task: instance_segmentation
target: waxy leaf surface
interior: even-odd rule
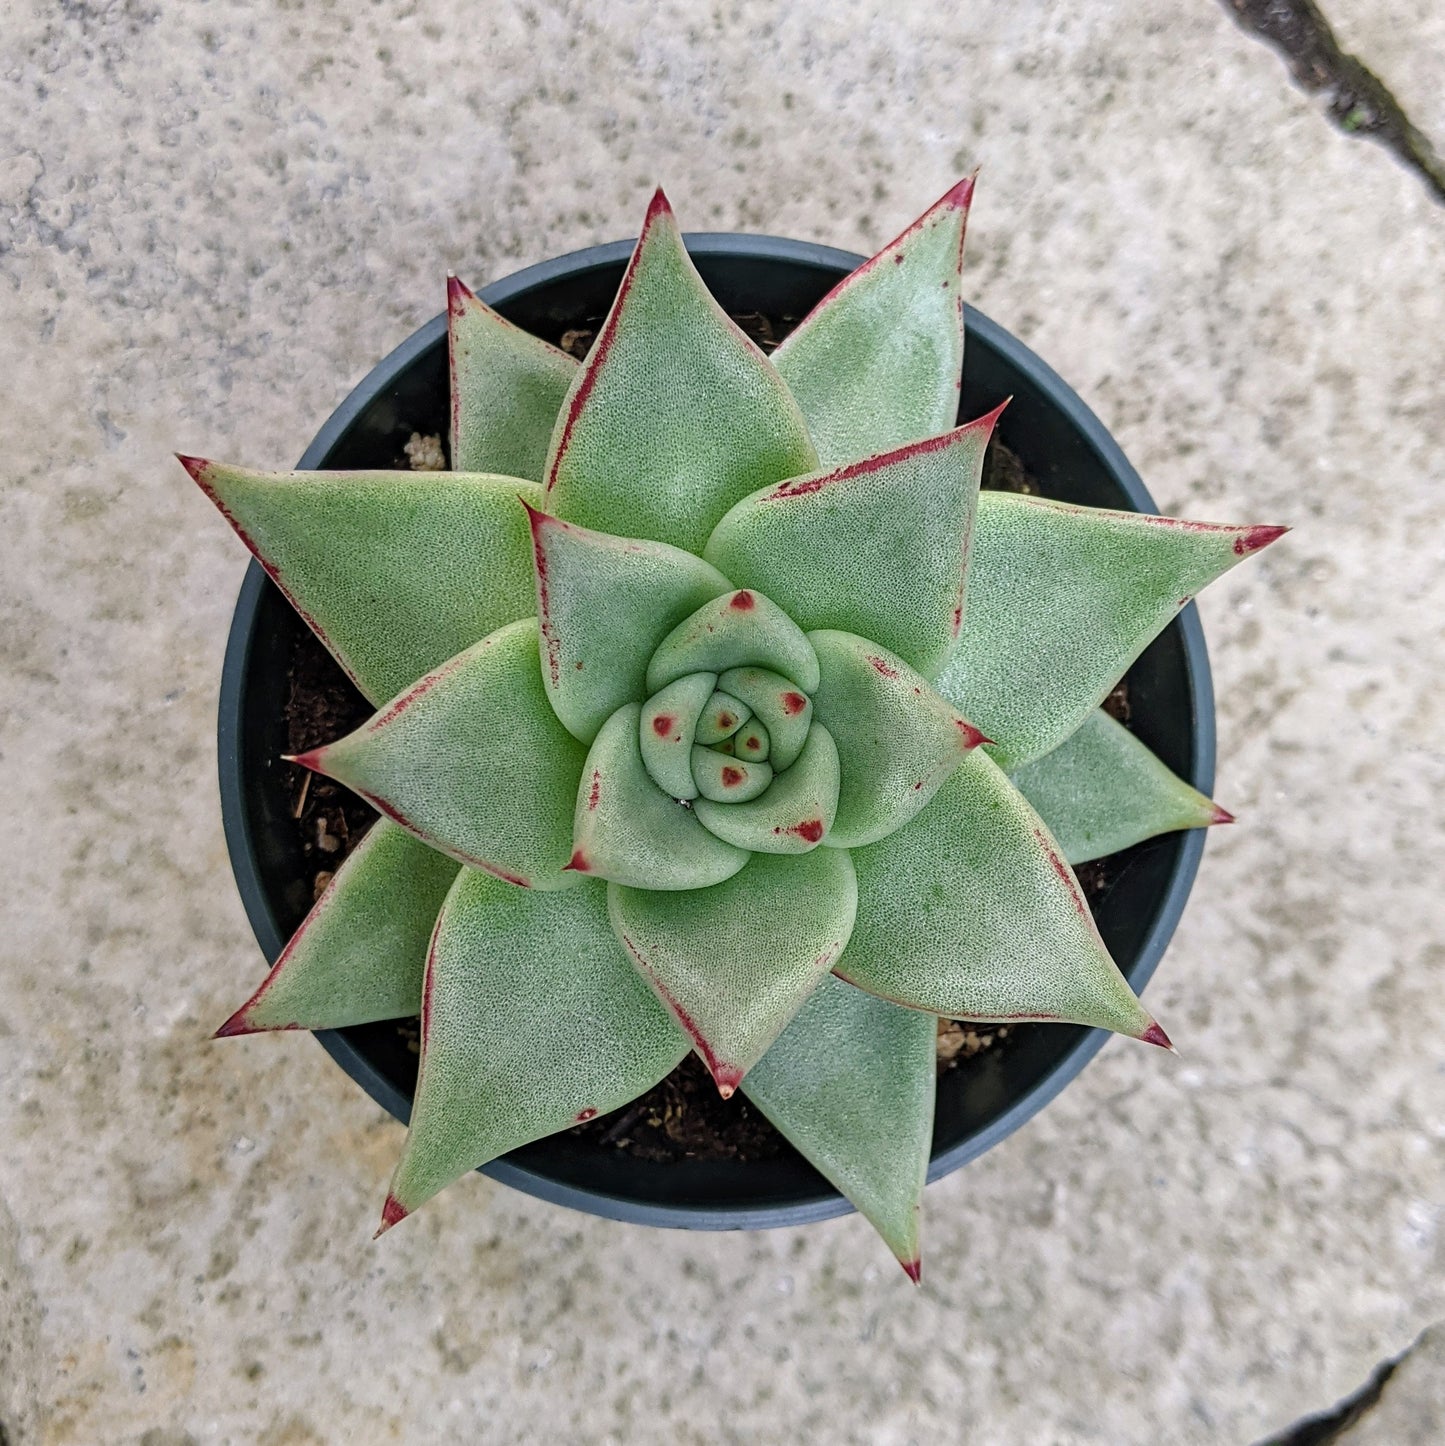
[[[547,509],[570,521],[618,535],[647,537],[699,553],[716,523],[733,504],[761,486],[815,469],[818,460],[798,407],[774,368],[718,306],[693,266],[665,197],[657,192],[615,302],[558,417],[546,475]]]
[[[385,1230],[452,1181],[509,1150],[626,1104],[661,1080],[686,1054],[691,1042],[638,976],[609,926],[604,886],[594,880],[569,890],[538,894],[516,889],[476,871],[464,868],[445,903],[427,961],[420,1068],[409,1132],[382,1217]]]
[[[931,1146],[936,1087],[936,1019],[931,1015],[899,1007],[830,975],[811,993],[787,1028],[746,1076],[742,1091],[786,1139],[867,1218],[915,1280],[919,1267],[919,1216]]]
[[[520,498],[540,502],[540,488],[517,479],[473,474],[386,471],[259,473],[194,459],[182,462],[370,702],[379,703],[498,628],[536,612],[531,539]]]
[[[448,338],[451,386],[451,462],[453,470],[496,473],[542,482],[549,444],[559,410],[579,370],[576,359],[505,320],[453,276],[448,282]]]
[[[833,628],[857,633],[884,645],[930,678],[943,666],[953,648],[963,618],[965,573],[984,453],[998,412],[970,424],[894,451],[761,490],[739,503],[719,522],[704,555],[738,585],[763,591],[804,629]]]
[[[859,912],[853,938],[836,971],[852,983],[896,1002],[951,1018],[979,1020],[1050,1020],[1096,1025],[1141,1038],[1156,1027],[1107,953],[1076,880],[1038,816],[983,750],[973,750],[916,820],[877,843],[852,851],[859,883]]]
[[[572,734],[588,744],[620,705],[643,697],[649,662],[658,645],[676,626],[709,601],[730,590],[729,580],[695,555],[664,544],[611,536],[578,527],[532,511],[543,676],[556,714]]]
[[[952,657],[936,684],[993,741],[992,756],[1010,770],[1043,755],[1065,740],[1098,705],[1143,649],[1202,587],[1277,538],[1285,529],[1191,523],[1141,514],[1088,508],[999,492],[981,495],[969,573],[969,617]]]
[[[800,754],[807,738],[813,715],[811,698],[801,692],[794,681],[770,670],[754,667],[731,668],[719,677],[719,687],[746,704],[766,732],[770,759],[775,770],[781,771],[790,767]]]
[[[339,780],[436,849],[520,885],[551,890],[574,881],[564,870],[571,853],[572,814],[586,750],[559,723],[547,699],[537,661],[537,621],[528,617],[499,630],[419,680],[351,735],[296,759],[300,763]]]
[[[731,877],[747,863],[747,854],[703,827],[694,810],[677,801],[654,782],[646,768],[640,748],[641,706],[635,703],[624,706],[602,727],[587,756],[575,807],[573,870],[644,889],[675,891],[707,888]]]
[[[716,688],[717,674],[703,672],[682,677],[651,696],[640,715],[639,738],[644,765],[654,782],[670,796],[679,800],[694,799],[698,793],[690,762],[700,716]]]
[[[386,819],[378,820],[341,866],[255,993],[217,1032],[220,1037],[276,1029],[327,1029],[415,1015],[420,1007],[426,950],[438,914],[459,866]]]
[[[800,856],[755,855],[741,872],[718,886],[674,895],[613,885],[608,892],[612,925],[642,974],[685,1029],[725,1097],[729,1096],[828,972],[850,938],[856,907],[856,887],[851,863],[845,851],[822,849]]]
[[[833,465],[941,432],[956,421],[964,344],[964,320],[961,275],[966,220],[974,186],[971,176],[958,184],[891,243],[827,294],[775,352],[772,360],[801,407],[823,465]]]
[[[1045,822],[1070,864],[1078,864],[1112,853],[1159,834],[1233,821],[1230,815],[1171,771],[1147,746],[1107,713],[1096,709],[1067,740],[1046,755],[1014,771],[1009,777]]]
[[[811,850],[827,837],[837,810],[839,783],[839,753],[826,728],[814,723],[799,758],[785,771],[776,773],[765,793],[746,803],[720,803],[700,797],[692,805],[696,818],[719,838],[748,851],[776,854],[796,854]]]
[[[681,676],[700,671],[720,673],[739,666],[755,666],[777,671],[809,694],[816,688],[818,679],[817,661],[803,631],[778,605],[760,593],[744,589],[729,592],[705,604],[681,622],[659,643],[646,671],[646,689],[651,693]]]
[[[821,681],[814,699],[815,715],[837,745],[840,768],[838,808],[828,841],[837,848],[872,843],[913,820],[983,736],[965,717],[902,659],[866,639],[839,631],[816,631],[808,635],[820,661]]]

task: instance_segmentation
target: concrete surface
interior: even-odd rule
[[[1445,1204],[1445,908],[1440,895],[1445,769],[1445,511],[1440,339],[1445,333],[1445,213],[1381,150],[1340,135],[1288,86],[1281,62],[1205,1],[944,7],[921,0],[480,5],[403,0],[323,5],[15,0],[6,13],[0,101],[0,781],[4,924],[0,934],[0,1420],[9,1443],[750,1442],[1250,1443],[1338,1400],[1445,1312],[1440,1212]],[[449,266],[477,284],[548,254],[632,233],[651,185],[664,180],[687,226],[774,231],[864,249],[883,240],[975,162],[985,167],[970,242],[970,298],[1032,344],[1099,409],[1165,508],[1208,519],[1294,522],[1298,531],[1204,600],[1221,704],[1220,798],[1242,821],[1211,844],[1193,903],[1149,998],[1183,1052],[1177,1062],[1117,1040],[1040,1120],[927,1195],[925,1289],[916,1295],[857,1219],[749,1237],[651,1233],[546,1208],[475,1177],[374,1246],[369,1239],[400,1133],[304,1038],[207,1044],[260,963],[227,873],[213,779],[214,706],[223,639],[245,558],[168,454],[177,448],[259,466],[289,465],[345,389],[440,304]],[[1445,14],[1416,5],[1411,66],[1442,54]]]

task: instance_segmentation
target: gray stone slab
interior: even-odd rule
[[[1445,575],[1440,339],[1445,333],[1445,215],[1387,155],[1329,129],[1272,56],[1209,4],[1006,6],[635,2],[277,7],[16,2],[7,10],[0,123],[0,783],[5,924],[0,933],[0,1190],[6,1301],[23,1302],[0,1343],[22,1365],[0,1388],[12,1442],[651,1441],[1194,1443],[1250,1440],[1338,1399],[1445,1311],[1440,1216],[1445,1199],[1445,907],[1441,901]],[[1037,348],[1113,426],[1164,508],[1207,519],[1294,522],[1297,532],[1204,599],[1221,703],[1220,798],[1242,821],[1210,846],[1194,903],[1149,995],[1183,1058],[1115,1042],[1041,1119],[927,1196],[925,1290],[915,1295],[858,1219],[756,1236],[665,1235],[573,1216],[473,1178],[373,1246],[368,1239],[400,1134],[303,1038],[205,1042],[257,976],[258,958],[233,892],[219,829],[212,737],[221,646],[245,559],[168,455],[175,448],[260,466],[288,464],[352,382],[440,304],[448,267],[477,284],[543,256],[632,233],[651,185],[664,180],[688,227],[774,231],[863,249],[881,242],[975,162],[984,166],[970,248],[970,297]]]

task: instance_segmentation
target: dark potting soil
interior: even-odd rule
[[[740,1092],[725,1102],[702,1063],[691,1053],[667,1078],[624,1108],[572,1128],[571,1135],[648,1161],[707,1160],[763,1161],[786,1154],[792,1148]],[[286,718],[290,753],[299,753],[341,737],[363,723],[374,712],[311,632],[302,630],[293,644]],[[378,816],[372,808],[343,787],[291,765],[291,806],[314,898],[319,896],[341,863]],[[961,1068],[979,1054],[1009,1049],[1037,1025],[992,1025],[939,1020],[938,1073]],[[982,487],[1034,495],[1042,491],[1015,454],[995,439],[985,455]],[[753,312],[732,318],[765,351],[771,351],[797,325],[797,318],[771,318]],[[413,434],[396,458],[395,465],[431,469],[444,459],[444,439]],[[1091,908],[1096,908],[1111,884],[1113,857],[1078,866],[1075,871]],[[560,347],[580,359],[586,355],[602,322],[599,316],[554,338]],[[1102,706],[1120,721],[1129,724],[1128,683],[1122,681]],[[419,1019],[398,1020],[395,1025],[411,1054],[419,1053]]]

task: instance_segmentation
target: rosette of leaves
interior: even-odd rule
[[[724,314],[697,274],[663,194],[655,196],[614,303],[585,364],[509,324],[454,280],[449,289],[453,472],[254,472],[185,457],[184,464],[377,711],[360,729],[295,760],[351,788],[384,815],[346,861],[259,988],[218,1033],[331,1028],[421,1013],[420,1068],[410,1129],[382,1211],[385,1230],[456,1178],[515,1147],[629,1103],[696,1050],[725,1096],[738,1089],[870,1220],[914,1279],[935,1093],[936,1019],[1071,1021],[1169,1045],[1109,956],[1069,865],[1163,831],[1224,817],[1098,709],[1126,667],[1195,593],[1283,529],[1189,523],[978,490],[996,412],[957,426],[964,340],[960,272],[971,180],[963,182],[825,297],[769,358]]]

